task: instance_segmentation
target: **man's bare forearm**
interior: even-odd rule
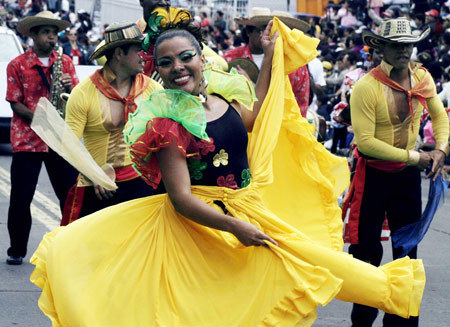
[[[16,102],[11,102],[11,107],[14,113],[16,114],[25,120],[29,123],[31,123],[32,120],[34,115],[34,112],[22,103]]]

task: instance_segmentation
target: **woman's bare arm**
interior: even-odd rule
[[[275,43],[278,36],[278,31],[270,38],[269,36],[270,30],[273,24],[272,20],[267,26],[263,33],[261,41],[264,52],[264,57],[263,61],[255,88],[256,97],[258,98],[253,107],[253,111],[249,111],[243,106],[234,106],[240,113],[247,131],[251,132],[255,121],[266,96],[269,88],[271,77],[272,62],[274,50]]]
[[[265,240],[276,244],[276,242],[262,232],[255,226],[246,222],[221,213],[217,211],[196,197],[192,195],[190,187],[190,178],[185,158],[179,151],[176,144],[172,143],[169,147],[160,150],[157,154],[158,161],[161,171],[164,184],[176,211],[185,217],[197,223],[205,226],[232,233],[238,238],[240,242],[246,246],[255,245],[265,245]]]

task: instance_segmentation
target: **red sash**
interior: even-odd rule
[[[63,210],[62,218],[60,226],[65,226],[69,224],[78,219],[81,211],[84,198],[85,187],[77,187],[78,180],[77,178],[77,183],[73,186],[71,188],[68,193]],[[127,166],[125,167],[115,168],[116,182],[123,182],[137,178],[139,175],[132,166]]]

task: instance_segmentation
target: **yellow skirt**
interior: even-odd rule
[[[271,84],[252,132],[248,152],[252,183],[246,189],[234,190],[218,187],[192,186],[193,194],[216,209],[221,210],[213,201],[222,201],[231,215],[255,225],[278,242],[279,246],[261,247],[243,247],[233,235],[199,225],[177,214],[166,194],[138,199],[107,208],[47,234],[32,257],[31,262],[36,265],[30,280],[43,289],[39,302],[40,309],[52,320],[53,326],[85,327],[210,327],[311,326],[316,316],[316,307],[327,303],[334,298],[371,306],[405,317],[418,315],[425,282],[424,268],[420,260],[400,259],[379,268],[355,259],[342,251],[342,223],[336,197],[348,184],[348,171],[345,160],[333,156],[313,139],[306,121],[300,117],[286,74],[312,59],[318,42],[295,30],[290,30],[275,17],[273,28],[279,34],[274,53]]]
[[[177,214],[166,194],[134,200],[108,208],[84,218],[68,226],[48,233],[31,259],[36,268],[31,277],[32,282],[44,289],[38,305],[56,326],[165,326],[199,327],[310,326],[316,317],[316,305],[325,305],[334,297],[379,308],[385,311],[403,316],[418,315],[425,279],[423,267],[420,260],[401,259],[379,268],[354,259],[350,255],[321,246],[276,217],[262,204],[262,200],[254,186],[236,191],[217,187],[193,187],[193,193],[212,206],[214,200],[223,201],[232,216],[253,223],[278,242],[279,246],[261,247],[243,247],[233,235],[199,225]]]

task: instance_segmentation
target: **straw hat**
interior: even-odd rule
[[[271,12],[269,8],[257,7],[252,7],[249,17],[237,18],[236,17],[235,22],[241,25],[258,26],[266,26],[275,16],[279,19],[291,29],[297,29],[304,32],[309,31],[310,25],[304,21],[293,17],[292,15],[286,12],[282,11],[275,11]]]
[[[122,45],[132,43],[137,44],[141,44],[144,38],[144,37],[139,28],[135,23],[129,22],[123,22],[121,23],[116,23],[109,25],[105,32],[105,39],[99,44],[94,52],[91,56],[89,60],[91,61],[98,58],[102,57],[105,53],[107,51]]]
[[[409,44],[416,43],[424,39],[429,35],[430,31],[430,27],[427,27],[424,31],[420,32],[416,35],[412,33],[410,24],[408,19],[404,18],[397,18],[395,19],[389,19],[382,21],[380,28],[380,33],[376,34],[369,31],[364,31],[362,34],[363,42],[367,45],[373,48],[382,50],[384,43],[402,43]]]
[[[21,35],[31,36],[30,31],[33,27],[47,25],[56,26],[60,32],[70,26],[70,22],[56,18],[52,12],[48,11],[42,11],[34,16],[30,16],[23,18],[25,19],[20,20],[17,26],[17,30]]]

